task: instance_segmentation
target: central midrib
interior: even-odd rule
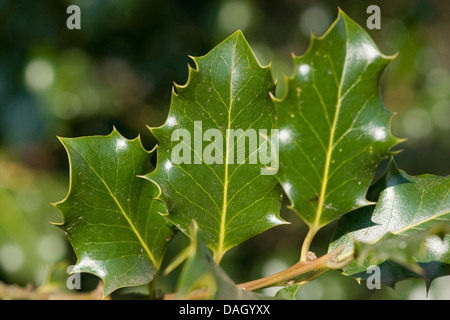
[[[225,228],[226,224],[227,202],[228,185],[229,181],[228,173],[229,155],[230,150],[229,146],[230,142],[231,117],[233,86],[233,72],[235,65],[236,48],[237,44],[238,37],[237,35],[233,50],[232,61],[230,73],[230,92],[228,114],[227,122],[226,139],[226,152],[225,161],[223,197],[223,202],[222,206],[221,219],[218,250],[215,259],[217,263],[221,260],[224,253]]]
[[[324,168],[323,178],[321,188],[320,194],[318,202],[318,206],[316,212],[316,216],[313,224],[314,228],[319,228],[320,224],[320,219],[323,212],[323,208],[325,199],[325,195],[327,187],[328,179],[329,169],[331,162],[332,153],[333,148],[334,134],[336,127],[338,115],[340,108],[341,104],[340,97],[340,87],[338,94],[339,99],[336,108],[336,113],[334,117],[333,122],[331,129],[329,142],[326,156],[326,160]]]
[[[321,187],[315,219],[311,229],[317,230],[321,228],[320,224],[320,220],[323,212],[323,208],[325,200],[325,195],[327,187],[329,171],[333,150],[334,136],[336,129],[338,119],[341,105],[342,97],[342,88],[345,74],[346,70],[347,60],[347,41],[346,44],[346,51],[345,58],[340,81],[337,94],[337,99],[336,108],[334,116],[332,125],[330,129],[330,135],[326,157],[326,159]]]

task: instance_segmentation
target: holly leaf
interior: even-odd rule
[[[189,67],[189,78],[184,86],[176,85],[173,92],[169,114],[165,123],[160,127],[150,129],[158,141],[157,166],[146,178],[158,185],[161,191],[159,198],[166,203],[169,210],[168,219],[182,231],[189,235],[188,229],[193,220],[197,221],[207,247],[212,249],[215,261],[219,262],[226,251],[246,240],[274,226],[285,223],[279,216],[281,193],[277,180],[270,169],[277,170],[277,160],[269,138],[275,125],[275,110],[269,95],[274,86],[269,67],[261,67],[241,32],[237,31],[204,56],[192,58],[196,65],[196,69]]]
[[[344,13],[340,11],[337,19],[322,37],[313,37],[308,51],[302,57],[294,57],[294,74],[288,81],[288,91],[283,98],[274,100],[278,113],[278,120],[280,144],[280,168],[277,175],[291,203],[291,208],[309,225],[311,237],[323,226],[340,216],[357,208],[371,204],[365,196],[375,172],[378,162],[392,154],[390,149],[400,141],[391,134],[390,123],[392,114],[384,105],[380,96],[378,84],[381,73],[393,58],[382,54],[367,33]]]
[[[383,237],[372,243],[362,242],[355,240],[354,249],[354,255],[359,266],[363,265],[367,266],[380,264],[387,260],[394,262],[420,275],[425,272],[417,262],[426,259],[427,254],[439,252],[443,256],[443,247],[447,249],[447,255],[449,254],[446,236],[450,234],[450,220],[446,223],[434,224],[431,228],[419,231],[406,235],[387,232]],[[436,247],[439,250],[433,250],[432,246]]]
[[[450,177],[443,177],[426,174],[417,176],[410,176],[397,168],[395,162],[391,161],[385,173],[369,190],[369,197],[377,201],[376,205],[358,209],[342,217],[339,221],[334,238],[330,246],[330,251],[338,247],[344,248],[341,257],[355,255],[355,260],[343,269],[344,274],[351,275],[357,278],[365,278],[365,272],[370,265],[382,265],[382,281],[392,287],[398,281],[414,276],[426,279],[428,286],[434,278],[450,274],[450,239],[449,235],[450,215]]]
[[[152,198],[158,194],[158,188],[136,175],[147,172],[151,153],[143,148],[139,138],[128,140],[123,137],[114,129],[110,135],[75,138],[60,138],[68,154],[70,165],[70,189],[65,199],[55,205],[63,213],[64,221],[60,226],[66,233],[79,260],[72,272],[85,272],[94,274],[104,280],[104,296],[121,287],[141,285],[150,282],[160,267],[167,242],[171,239],[173,232],[168,223],[159,213],[167,211],[163,203]]]
[[[296,300],[296,295],[298,291],[301,286],[301,283],[294,283],[296,284],[289,285],[284,287],[277,291],[277,292],[275,296],[276,298],[286,300]]]
[[[222,300],[266,300],[275,298],[239,288],[236,285],[229,277],[222,268],[215,263],[204,243],[203,238],[199,231],[196,222],[190,229],[190,237],[191,241],[187,250],[187,256],[178,280],[176,294],[172,298],[183,300],[187,299]]]

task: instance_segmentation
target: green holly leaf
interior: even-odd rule
[[[313,37],[309,50],[302,57],[294,57],[294,74],[288,81],[288,91],[282,99],[274,99],[278,112],[278,120],[280,143],[280,168],[277,175],[291,203],[291,207],[310,227],[310,238],[323,226],[340,216],[357,208],[372,204],[365,197],[378,163],[393,153],[389,150],[400,141],[391,134],[390,123],[392,114],[384,105],[380,96],[378,84],[380,75],[393,57],[383,55],[366,32],[346,15],[341,10],[337,19],[322,37]]]
[[[193,220],[197,221],[207,247],[212,248],[215,261],[219,262],[226,251],[248,239],[274,226],[285,223],[279,216],[281,193],[277,180],[274,175],[278,162],[269,139],[275,124],[275,108],[268,93],[275,88],[269,67],[261,67],[241,32],[237,31],[204,56],[193,58],[197,69],[189,68],[189,77],[185,86],[175,85],[168,117],[163,126],[150,129],[159,142],[156,169],[145,177],[160,186],[160,198],[166,203],[169,210],[168,219],[182,231],[188,235],[188,228]]]
[[[159,268],[162,260],[167,242],[171,239],[173,232],[166,221],[159,213],[167,211],[163,203],[152,198],[158,194],[157,187],[136,176],[148,172],[151,153],[143,148],[139,138],[128,140],[123,137],[114,129],[111,135],[76,138],[72,139],[64,138],[60,139],[67,151],[70,163],[70,189],[65,199],[55,205],[64,215],[64,222],[60,226],[66,233],[78,257],[78,261],[72,272],[85,272],[94,274],[104,280],[104,295],[108,294],[120,287],[141,285],[150,282]]]
[[[354,249],[354,256],[356,257],[358,266],[362,266],[377,265],[382,263],[387,260],[394,262],[420,275],[424,273],[424,271],[417,262],[426,259],[426,255],[433,253],[440,252],[440,256],[444,256],[443,247],[448,248],[448,240],[444,237],[450,233],[450,222],[435,224],[431,228],[419,231],[406,235],[388,232],[373,243],[362,242],[355,240]],[[436,246],[438,250],[433,250],[432,245]],[[350,270],[351,266],[346,269]]]
[[[376,206],[370,206],[356,210],[342,217],[339,221],[334,238],[330,246],[330,251],[338,247],[344,248],[341,257],[355,255],[355,260],[343,269],[344,273],[359,278],[365,278],[365,272],[370,265],[380,265],[382,269],[382,281],[391,286],[399,281],[413,276],[423,278],[429,285],[434,278],[445,275],[450,274],[450,238],[449,234],[450,216],[450,177],[443,177],[426,174],[417,176],[410,176],[397,168],[393,160],[389,165],[385,173],[369,190],[369,197],[377,201]]]
[[[296,295],[301,285],[300,283],[294,283],[296,284],[289,285],[284,287],[277,291],[276,295],[274,296],[277,298],[285,300],[296,300]]]

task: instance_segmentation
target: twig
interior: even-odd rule
[[[354,257],[348,257],[341,261],[337,258],[344,248],[337,248],[337,249],[316,259],[309,261],[300,261],[289,268],[275,274],[259,279],[236,285],[239,287],[246,290],[255,290],[278,285],[284,285],[292,281],[299,282],[294,280],[304,275],[307,275],[308,279],[314,279],[328,270],[336,269],[340,269],[352,261]],[[299,281],[304,282],[305,278]]]
[[[67,292],[60,289],[45,286],[34,288],[31,284],[24,287],[16,285],[8,285],[0,281],[0,300],[109,300],[109,297],[103,297],[103,283],[100,281],[99,285],[92,291],[84,293]]]

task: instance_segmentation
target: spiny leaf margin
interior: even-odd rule
[[[54,223],[65,232],[77,256],[77,263],[71,273],[84,272],[94,274],[103,280],[103,292],[105,296],[122,287],[141,285],[152,281],[160,266],[167,244],[174,234],[170,224],[158,213],[166,210],[163,203],[153,199],[158,192],[157,188],[136,175],[147,172],[153,150],[149,152],[144,149],[139,136],[132,140],[125,139],[115,128],[109,135],[74,138],[59,138],[67,153],[69,161],[70,177],[69,190],[64,200],[53,205],[63,214],[63,223]]]
[[[258,234],[272,227],[286,223],[279,215],[281,203],[281,191],[276,178],[270,175],[261,175],[261,164],[230,164],[229,158],[230,138],[225,129],[264,129],[269,130],[275,127],[274,115],[275,110],[269,94],[274,88],[269,66],[261,67],[241,31],[237,31],[222,42],[203,57],[191,57],[195,63],[196,69],[189,67],[189,75],[187,83],[183,86],[175,85],[172,95],[170,110],[166,121],[162,126],[149,128],[158,141],[157,164],[156,169],[145,177],[159,187],[160,191],[158,198],[165,202],[169,210],[166,217],[189,237],[188,229],[193,220],[197,221],[207,246],[214,251],[214,259],[218,262],[229,249]],[[172,134],[175,129],[185,129],[193,133],[195,121],[202,121],[203,132],[209,129],[221,129],[225,147],[223,164],[174,164],[171,158],[173,147]]]
[[[385,68],[395,57],[382,54],[368,34],[344,13],[340,9],[338,17],[325,34],[320,37],[312,36],[310,47],[302,57],[294,57],[294,73],[287,81],[288,92],[281,98],[273,97],[278,113],[278,126],[280,130],[280,169],[277,176],[291,203],[290,207],[309,225],[312,236],[322,227],[340,216],[357,208],[373,204],[365,197],[378,163],[395,153],[390,150],[403,140],[394,137],[390,129],[392,114],[382,102],[378,86],[379,77]]]

